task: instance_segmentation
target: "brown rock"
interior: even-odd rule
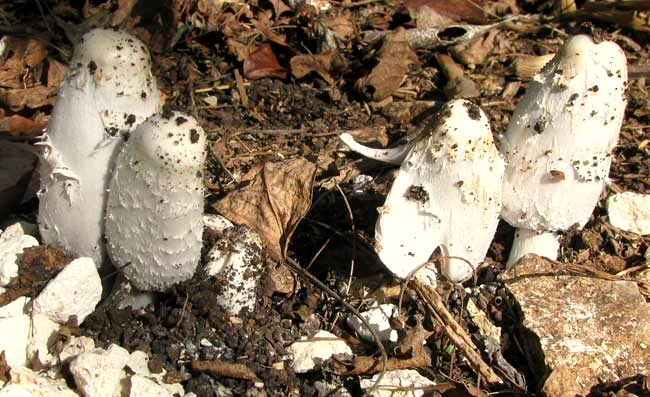
[[[558,263],[531,254],[503,274],[503,280],[521,308],[521,328],[519,329],[524,347],[532,358],[533,372],[541,377],[537,381],[546,381],[541,392],[552,396],[586,394],[598,381],[611,382],[650,371],[650,306],[639,292],[636,282],[616,281],[558,272]]]

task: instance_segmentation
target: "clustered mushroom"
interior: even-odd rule
[[[346,133],[340,138],[354,150],[374,159],[402,166],[377,220],[375,236],[379,258],[397,276],[405,278],[415,273],[425,279],[434,274],[426,264],[435,250],[441,248],[441,273],[453,281],[466,280],[483,260],[496,230],[499,215],[518,229],[508,265],[530,251],[555,259],[558,245],[554,232],[585,225],[607,178],[613,147],[616,143],[623,117],[627,79],[626,60],[622,50],[612,42],[595,43],[588,36],[572,36],[554,58],[532,82],[501,139],[501,154],[496,148],[486,115],[479,107],[466,100],[453,100],[443,107],[431,132],[410,144],[392,149],[373,149],[362,146]],[[47,147],[41,166],[42,186],[40,193],[39,224],[44,241],[61,247],[77,256],[91,256],[99,266],[104,258],[104,226],[111,260],[138,289],[161,291],[192,276],[200,258],[203,224],[203,189],[201,169],[205,156],[206,136],[196,120],[179,112],[160,112],[160,95],[150,69],[151,61],[145,46],[131,35],[113,30],[97,29],[85,34],[74,52],[69,72],[62,86],[43,144]]]
[[[399,173],[380,212],[375,231],[376,251],[386,267],[399,277],[406,278],[426,263],[435,247],[440,247],[447,259],[443,262],[442,273],[454,281],[464,280],[484,258],[495,231],[499,212],[502,218],[517,228],[508,267],[529,252],[556,259],[559,243],[555,232],[573,227],[582,228],[588,220],[608,177],[612,150],[617,141],[626,106],[627,64],[623,51],[613,42],[594,43],[589,36],[580,35],[569,38],[560,51],[533,81],[517,107],[506,131],[500,138],[505,165],[493,144],[488,124],[482,110],[467,101],[451,101],[440,114],[441,119],[431,136],[411,144],[393,149],[373,149],[364,147],[345,134],[340,137],[352,149],[368,157],[391,163],[401,163]],[[464,257],[464,262],[453,257]]]
[[[442,273],[453,281],[460,281],[469,277],[484,258],[496,229],[501,209],[501,185],[504,168],[504,162],[494,143],[487,117],[479,107],[466,100],[455,100],[445,105],[438,115],[438,123],[431,133],[407,148],[407,152],[384,205],[380,209],[375,231],[376,249],[379,257],[387,268],[399,277],[403,278],[418,270],[429,258],[436,248],[440,247],[443,255]],[[386,160],[385,151],[367,148],[357,144],[353,148],[362,154],[378,160]],[[400,153],[404,148],[398,148],[388,153]],[[431,273],[424,269],[421,277]],[[351,140],[349,136],[341,136],[345,140]],[[392,159],[400,156],[387,156]]]
[[[175,283],[191,278],[199,261],[202,244],[203,222],[203,190],[202,167],[205,157],[206,134],[194,118],[178,112],[165,112],[150,117],[136,128],[117,157],[114,172],[110,184],[106,212],[106,235],[109,255],[113,262],[137,289],[163,291]]]
[[[148,51],[142,42],[130,34],[120,31],[104,29],[95,29],[82,36],[80,42],[75,47],[69,70],[59,90],[56,103],[42,144],[47,148],[40,162],[41,188],[39,194],[40,203],[38,217],[40,232],[44,242],[55,245],[76,256],[87,256],[92,258],[98,267],[102,264],[105,254],[103,241],[105,198],[114,158],[124,139],[143,120],[161,109],[160,93],[151,71],[151,59]]]
[[[594,43],[589,36],[579,35],[568,39],[560,51],[532,81],[517,107],[501,140],[501,149],[506,159],[506,166],[503,189],[503,218],[517,229],[508,263],[510,267],[524,254],[533,253],[553,259],[557,257],[559,245],[555,231],[582,228],[587,222],[607,180],[611,161],[611,152],[617,142],[626,106],[627,64],[623,51],[613,42]]]

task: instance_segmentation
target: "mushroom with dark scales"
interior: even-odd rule
[[[520,258],[528,253],[533,253],[553,259],[557,257],[559,245],[556,231],[584,227],[588,220],[607,180],[611,161],[611,152],[617,142],[626,107],[627,63],[624,53],[615,43],[606,41],[596,45],[589,36],[579,35],[568,39],[560,51],[532,81],[517,107],[504,134],[500,139],[502,152],[506,160],[506,167],[503,188],[503,204],[502,217],[517,229],[507,266],[511,266]]]
[[[90,256],[99,268],[102,264],[105,254],[103,239],[106,191],[115,155],[130,131],[152,114],[160,110],[161,104],[160,94],[151,71],[150,55],[140,40],[125,32],[106,29],[94,29],[82,36],[80,42],[75,46],[69,70],[59,90],[57,100],[42,144],[46,149],[40,163],[41,187],[39,194],[38,224],[44,243],[52,244],[75,256]]]
[[[462,281],[468,278],[483,260],[495,233],[501,209],[501,189],[504,167],[504,162],[495,145],[487,118],[479,107],[466,100],[455,100],[445,105],[440,113],[437,125],[430,134],[402,148],[393,149],[387,157],[382,150],[366,148],[356,143],[350,147],[367,157],[392,162],[400,158],[402,151],[406,152],[399,171],[380,213],[375,230],[376,250],[384,265],[398,277],[406,278],[419,270],[439,246],[442,252],[442,274],[453,281]],[[425,280],[433,274],[427,266],[416,275]],[[341,137],[347,144],[352,139],[345,135]]]
[[[109,255],[112,261],[136,288],[145,291],[164,291],[172,285],[191,278],[199,262],[202,245],[203,223],[203,189],[202,169],[206,154],[206,135],[195,119],[179,112],[171,112],[152,116],[134,130],[131,137],[117,156],[115,168],[110,184],[106,212],[106,235]]]

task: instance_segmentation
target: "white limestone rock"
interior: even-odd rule
[[[392,328],[390,324],[390,319],[398,309],[396,305],[392,304],[383,304],[361,313],[362,317],[367,320],[377,333],[383,342],[397,342],[398,338],[397,331]],[[367,341],[374,341],[371,331],[366,326],[357,316],[351,315],[347,317],[346,322],[361,338]]]
[[[112,397],[121,395],[121,386],[120,382],[125,376],[124,368],[129,359],[130,355],[127,350],[117,345],[113,344],[106,350],[102,349],[98,349],[80,354],[70,364],[70,371],[74,378],[76,386],[84,396],[91,397]]]
[[[2,337],[0,337],[0,351],[4,351],[6,360],[9,366],[13,367],[23,366],[27,366],[31,359],[37,356],[42,363],[49,363],[54,361],[54,357],[48,352],[48,347],[51,346],[56,338],[60,325],[52,321],[46,316],[37,314],[33,315],[20,314],[16,316],[0,319],[0,329],[2,332]]]
[[[608,198],[607,206],[610,223],[614,226],[620,229],[642,235],[646,235],[650,234],[650,194],[640,194],[632,192],[623,192],[625,193],[616,194]]]
[[[89,337],[83,336],[77,337],[71,337],[64,345],[60,353],[59,354],[59,358],[62,363],[72,360],[80,354],[91,351],[95,349],[95,343],[93,339]]]
[[[73,260],[53,279],[47,285],[34,301],[34,313],[42,314],[61,324],[65,324],[71,316],[76,316],[79,324],[93,311],[101,298],[102,290],[102,284],[94,261],[88,257],[84,257]]]
[[[11,379],[0,391],[0,397],[78,397],[78,394],[71,390],[67,385],[64,379],[52,379],[44,374],[40,374],[25,367],[19,367],[11,368]]]
[[[385,372],[380,382],[379,387],[372,392],[365,395],[372,397],[415,397],[424,396],[428,388],[435,386],[435,382],[421,375],[417,371],[410,369],[399,369]],[[375,384],[379,374],[375,374],[371,379],[361,379],[360,383],[362,390],[367,390]]]
[[[344,341],[327,331],[321,330],[311,338],[303,337],[288,347],[287,351],[291,354],[293,358],[291,366],[296,373],[305,373],[317,369],[334,355],[338,354],[351,357],[353,354],[351,349]]]
[[[0,308],[0,319],[18,316],[30,313],[27,310],[32,306],[30,305],[31,299],[25,296],[21,296],[13,301],[1,307]]]
[[[0,236],[0,286],[6,286],[14,278],[18,275],[18,263],[22,255],[24,249],[28,247],[37,246],[38,242],[34,237],[24,234],[22,227],[18,224],[14,224],[6,229]]]
[[[161,383],[149,377],[137,374],[128,378],[130,384],[128,397],[168,397],[183,396],[185,393],[182,385],[178,383],[172,384]]]

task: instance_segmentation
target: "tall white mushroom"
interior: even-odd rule
[[[380,214],[375,228],[376,249],[380,258],[386,267],[398,277],[405,278],[427,261],[437,247],[441,248],[444,258],[441,272],[454,282],[468,278],[484,258],[495,233],[501,208],[501,186],[504,169],[504,162],[495,146],[487,118],[479,107],[466,100],[456,100],[446,104],[440,112],[437,124],[431,134],[413,144],[403,162],[383,207],[379,209]],[[353,148],[368,157],[381,159],[377,151],[367,150],[360,145]]]
[[[161,108],[160,94],[151,71],[151,59],[148,51],[142,42],[130,34],[115,30],[95,29],[82,36],[81,40],[75,47],[68,74],[59,90],[57,100],[42,144],[47,147],[40,166],[41,181],[40,200],[38,219],[40,231],[44,242],[56,245],[75,256],[90,256],[99,267],[104,259],[103,234],[103,224],[106,190],[115,154],[130,131],[146,118]]]
[[[554,231],[585,227],[607,179],[611,162],[611,152],[617,141],[626,105],[627,65],[624,52],[613,42],[594,43],[589,36],[580,35],[569,38],[558,53],[532,81],[513,114],[506,132],[501,138],[501,148],[507,163],[504,180],[502,217],[518,229],[508,263],[509,267],[528,252],[556,259],[559,245]]]
[[[136,288],[146,291],[163,291],[175,283],[191,278],[199,262],[202,244],[203,222],[203,191],[202,168],[205,157],[206,135],[195,119],[178,112],[168,112],[152,116],[136,128],[118,155],[110,186],[106,211],[106,236],[109,255],[114,264]]]

